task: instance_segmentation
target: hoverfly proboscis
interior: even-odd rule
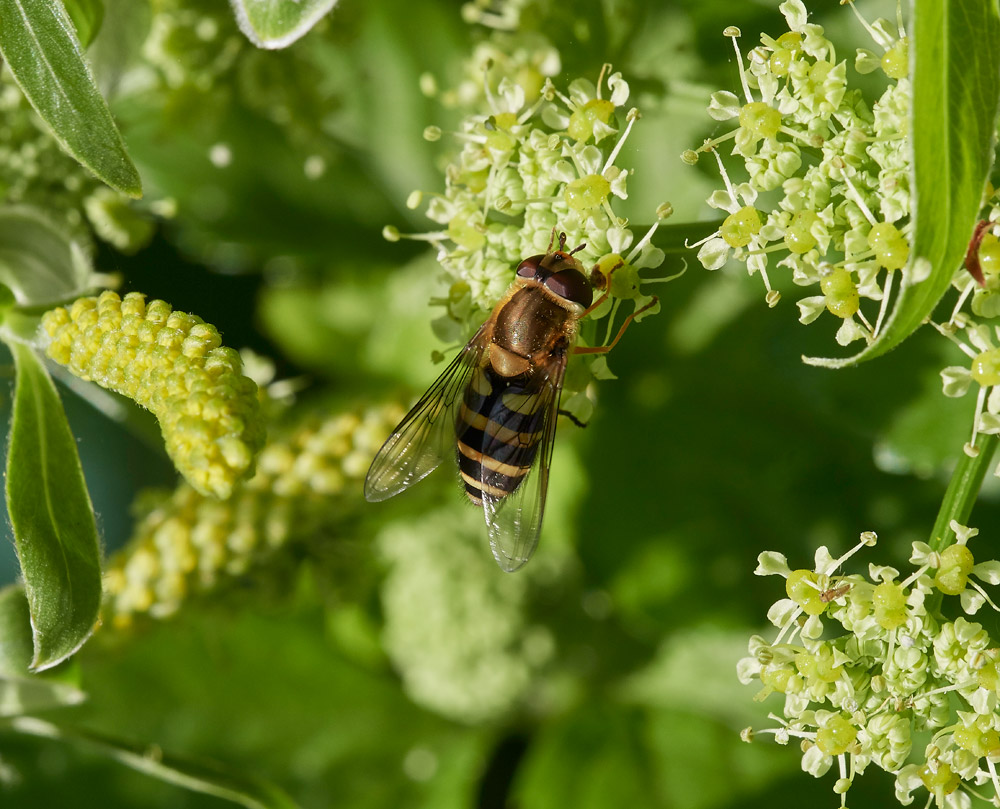
[[[499,567],[511,573],[530,559],[538,541],[546,497],[563,378],[569,353],[605,353],[615,346],[634,317],[656,303],[656,298],[627,317],[613,340],[606,345],[587,347],[575,346],[578,322],[608,298],[607,290],[595,303],[592,285],[575,255],[584,245],[565,251],[565,234],[560,234],[558,249],[524,259],[516,268],[516,277],[487,320],[398,425],[376,455],[366,476],[364,494],[370,503],[385,500],[412,486],[434,470],[449,453],[455,455],[469,501],[483,508],[491,549]],[[609,278],[603,278],[605,290],[610,289]]]

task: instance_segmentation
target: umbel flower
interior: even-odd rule
[[[842,320],[836,339],[842,346],[856,340],[873,340],[883,325],[896,274],[907,265],[910,213],[907,151],[905,147],[911,91],[907,73],[907,42],[902,23],[879,20],[870,25],[858,15],[882,54],[860,50],[853,66],[857,73],[881,72],[887,82],[884,91],[872,106],[848,82],[848,68],[818,24],[810,23],[802,0],[787,0],[779,7],[790,29],[776,38],[761,34],[761,44],[749,51],[746,66],[738,44],[739,30],[730,26],[724,33],[733,39],[739,64],[743,98],[724,90],[713,94],[708,112],[716,121],[737,121],[738,127],[681,156],[687,163],[697,162],[700,153],[713,152],[726,187],[707,201],[728,214],[719,230],[697,244],[699,261],[708,269],[719,269],[731,258],[744,262],[750,274],[759,274],[765,283],[768,305],[776,306],[780,295],[772,289],[766,269],[772,257],[780,257],[776,265],[791,271],[794,284],[818,288],[819,294],[799,299],[800,322],[811,323],[825,311]],[[732,154],[742,161],[748,179],[734,184],[717,151],[732,140]],[[772,200],[779,193],[776,204],[756,208],[762,199]]]
[[[631,302],[634,313],[653,302],[653,297],[640,292],[640,285],[662,279],[642,279],[639,271],[661,265],[665,254],[650,243],[656,223],[637,241],[626,220],[614,213],[614,200],[626,198],[629,171],[617,165],[622,148],[640,116],[637,108],[626,108],[630,90],[622,75],[604,67],[596,85],[582,78],[571,82],[564,94],[547,78],[539,91],[524,88],[513,75],[500,78],[492,90],[498,65],[483,65],[484,112],[467,115],[453,134],[462,150],[445,171],[445,190],[441,193],[414,192],[407,203],[413,209],[427,201],[427,216],[442,228],[421,234],[401,234],[394,227],[386,227],[385,237],[419,239],[434,245],[439,261],[451,283],[446,297],[435,301],[446,310],[434,323],[436,333],[444,342],[455,343],[467,339],[472,325],[484,318],[512,281],[512,270],[524,257],[546,252],[556,231],[565,233],[568,246],[585,245],[576,255],[585,265],[597,268],[593,278],[602,289],[611,275],[609,304],[594,312],[594,318],[610,315],[608,332],[622,302]],[[436,141],[443,133],[433,126],[425,134]],[[670,214],[666,204],[657,213],[657,222]],[[643,315],[657,311],[653,305]]]
[[[787,597],[774,603],[767,616],[778,632],[772,642],[756,635],[749,643],[750,656],[740,661],[737,671],[742,682],[760,681],[759,701],[779,693],[785,701],[775,728],[743,731],[747,741],[762,733],[773,734],[779,744],[801,739],[803,769],[819,778],[837,763],[836,792],[844,797],[856,777],[872,764],[895,775],[897,799],[906,806],[917,789],[925,789],[939,806],[969,806],[969,794],[979,795],[984,784],[1000,797],[1000,781],[993,761],[1000,755],[1000,649],[983,626],[964,617],[948,618],[954,611],[948,601],[958,596],[960,610],[971,617],[986,603],[997,610],[980,583],[1000,584],[1000,561],[977,562],[968,545],[979,531],[951,522],[958,542],[938,552],[922,541],[913,543],[910,561],[914,568],[908,575],[888,566],[869,565],[867,576],[840,573],[841,566],[858,551],[877,542],[873,532],[864,533],[856,547],[835,560],[824,546],[818,549],[813,570],[791,570],[783,554],[762,552],[756,574],[783,576]]]
[[[531,577],[505,575],[481,549],[481,518],[469,508],[460,512],[448,509],[433,511],[417,520],[390,524],[376,537],[377,548],[389,567],[380,592],[385,622],[383,641],[386,651],[401,674],[405,690],[416,703],[457,721],[474,724],[502,718],[525,697],[537,671],[552,658],[555,649],[553,637],[547,628],[532,623],[528,612]]]
[[[128,397],[149,410],[158,418],[168,454],[177,468],[198,493],[228,498],[236,481],[253,474],[255,457],[264,443],[264,428],[255,383],[242,374],[242,363],[236,350],[223,346],[217,329],[194,315],[175,311],[160,299],[146,303],[143,294],[129,293],[123,299],[114,291],[105,291],[98,297],[78,298],[69,308],[59,307],[44,314],[40,330],[48,356],[77,376]]]

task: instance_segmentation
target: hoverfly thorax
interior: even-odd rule
[[[608,346],[575,347],[578,321],[593,308],[594,289],[579,260],[565,248],[565,235],[560,234],[558,249],[524,259],[517,265],[513,283],[471,340],[401,422],[374,459],[365,482],[365,497],[371,501],[383,500],[406,489],[430,473],[448,454],[457,459],[461,480],[469,500],[483,509],[491,549],[503,570],[514,571],[528,560],[537,544],[543,515],[564,373],[570,353],[600,353],[610,349],[624,330]]]

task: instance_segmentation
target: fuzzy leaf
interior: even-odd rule
[[[92,505],[87,491],[75,443],[54,385],[33,350],[17,341],[9,344],[17,368],[6,472],[7,507],[30,610],[34,652],[30,667],[36,671],[50,668],[74,653],[89,637],[97,620],[101,597],[101,579],[98,536]]]
[[[101,27],[104,17],[104,5],[102,0],[63,0],[63,4],[76,29],[77,35],[83,47],[88,47],[97,35]]]
[[[84,252],[63,232],[53,225],[42,211],[26,206],[0,207],[0,282],[11,289],[19,306],[39,306],[57,302],[84,294],[91,281],[91,264]]]
[[[142,195],[140,176],[127,153],[124,143],[86,62],[72,21],[58,0],[0,0],[0,52],[13,77],[31,104],[66,151],[111,187],[134,198]]]
[[[914,0],[910,51],[913,94],[911,109],[913,224],[909,265],[905,268],[900,293],[879,336],[861,352],[848,358],[803,357],[807,364],[839,369],[882,355],[899,344],[927,319],[947,289],[956,269],[960,266],[975,226],[994,158],[994,139],[1000,95],[1000,18],[996,3],[979,0]]]
[[[33,653],[32,634],[28,604],[22,586],[12,585],[0,590],[0,717],[19,715],[49,708],[80,703],[84,697],[73,678],[64,676],[62,671],[31,675],[29,668]]]
[[[260,0],[231,0],[237,22],[241,30],[253,44],[261,48],[278,49],[286,47],[301,37],[336,4],[336,0]]]

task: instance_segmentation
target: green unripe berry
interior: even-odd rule
[[[611,276],[611,295],[616,298],[628,299],[632,299],[638,296],[639,292],[639,285],[641,280],[637,269],[630,264],[625,263],[614,271]]]
[[[900,240],[884,245],[881,249],[876,251],[876,256],[880,264],[888,270],[895,270],[900,269],[905,266],[909,255],[909,246],[905,240],[901,238]]]
[[[776,41],[776,45],[783,49],[787,50],[794,54],[801,50],[802,38],[800,33],[793,31],[788,31],[780,36]]]
[[[874,225],[869,232],[867,239],[869,245],[875,253],[879,264],[889,270],[901,269],[907,262],[909,251],[909,247],[905,238],[893,224],[888,222],[882,222]]]
[[[932,769],[928,763],[920,769],[920,777],[925,787],[931,792],[937,795],[948,795],[956,790],[960,782],[959,774],[953,772],[950,766],[943,762],[938,762],[936,768]]]
[[[811,231],[811,227],[817,222],[819,217],[814,211],[804,210],[795,213],[789,226],[786,230],[785,237],[786,245],[791,252],[798,254],[802,254],[816,246],[817,242]]]
[[[877,251],[884,245],[897,241],[901,238],[901,234],[897,228],[891,222],[879,222],[872,226],[867,236],[867,242],[870,248]]]
[[[720,235],[726,243],[733,247],[741,247],[747,245],[751,240],[753,235],[757,234],[761,228],[761,222],[758,212],[751,206],[745,206],[736,212],[729,215],[724,221],[720,230]]]
[[[979,257],[980,267],[984,275],[988,277],[1000,275],[1000,239],[991,232],[987,232],[982,238],[979,249]]]
[[[761,670],[760,679],[763,684],[780,693],[788,693],[791,682],[798,678],[795,672],[789,669],[782,667],[768,667]]]
[[[997,688],[1000,683],[1000,670],[998,670],[998,663],[995,661],[984,665],[977,673],[977,681],[979,686],[993,692],[997,693]]]
[[[790,51],[783,48],[777,48],[771,55],[769,59],[769,68],[772,75],[780,77],[786,76],[789,68],[794,58],[794,54]]]
[[[781,116],[778,110],[763,102],[750,102],[742,107],[739,114],[740,126],[757,136],[765,138],[774,137],[779,131],[781,124]]]
[[[836,665],[834,656],[829,647],[823,646],[816,653],[804,652],[795,655],[795,664],[799,672],[808,682],[834,683],[843,675],[843,669]]]
[[[611,191],[610,184],[603,176],[596,174],[591,174],[568,183],[564,191],[564,198],[567,204],[572,210],[581,211],[592,209],[600,206],[604,203]]]
[[[973,359],[971,366],[971,377],[980,385],[986,387],[1000,384],[1000,349],[989,349],[982,352]]]
[[[579,142],[584,142],[593,137],[595,124],[599,122],[607,125],[615,108],[611,101],[603,99],[591,99],[571,114],[567,130],[569,136]]]
[[[792,572],[786,580],[786,593],[790,599],[800,605],[807,614],[818,615],[825,611],[828,604],[821,600],[821,593],[817,583],[817,575],[813,572],[805,569],[801,569]]]
[[[817,84],[822,84],[826,79],[833,66],[830,62],[819,60],[814,64],[810,70],[810,80]]]
[[[884,629],[891,630],[905,623],[907,618],[906,607],[906,595],[901,585],[890,581],[885,581],[877,585],[873,594],[874,615],[876,620]]]
[[[820,287],[826,298],[826,308],[834,315],[843,319],[849,318],[858,311],[860,298],[857,289],[850,272],[845,267],[836,267],[820,279]]]
[[[956,729],[953,734],[953,740],[957,746],[972,753],[977,758],[989,755],[1000,746],[1000,736],[995,729],[989,729],[984,731],[977,727],[964,727]]]
[[[887,76],[894,79],[901,79],[907,76],[909,67],[908,60],[908,40],[904,37],[898,41],[882,56],[880,64]]]
[[[941,564],[934,578],[935,586],[946,595],[957,595],[964,591],[967,584],[968,576],[975,564],[973,555],[966,545],[955,544],[950,546],[940,553],[941,559]]]
[[[830,719],[825,727],[818,729],[816,737],[816,744],[826,755],[840,755],[846,752],[857,738],[857,729],[843,715],[836,715]]]

